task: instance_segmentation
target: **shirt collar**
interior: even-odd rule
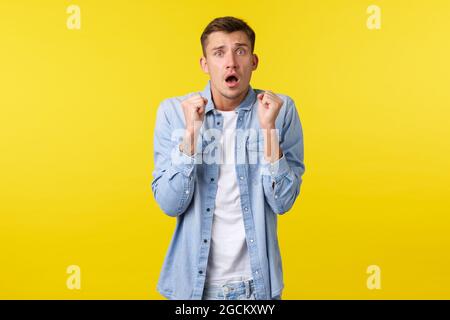
[[[249,85],[248,93],[244,99],[240,104],[235,110],[240,110],[238,109],[247,110],[245,111],[250,110],[250,109],[254,103],[256,98],[256,95],[252,87]],[[215,109],[215,107],[211,97],[210,79],[208,82],[201,95],[208,100],[207,104],[205,108],[205,114],[214,109]]]

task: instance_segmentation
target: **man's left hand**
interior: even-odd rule
[[[260,125],[262,129],[275,129],[275,121],[283,104],[283,100],[281,98],[271,91],[266,91],[257,95],[258,103],[258,116]]]

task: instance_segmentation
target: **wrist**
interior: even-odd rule
[[[271,130],[276,128],[274,121],[273,123],[262,124],[260,125],[262,129],[267,130]]]
[[[186,127],[185,132],[185,136],[194,136],[196,131],[195,128],[191,127]]]
[[[184,138],[179,146],[180,151],[186,154],[187,155],[192,156],[195,152],[195,145],[196,143],[195,134],[187,131],[184,137]]]
[[[194,149],[190,146],[183,142],[179,144],[179,151],[188,156],[193,156],[194,154]]]

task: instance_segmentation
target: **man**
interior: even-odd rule
[[[281,260],[277,236],[277,216],[286,212],[292,207],[299,193],[305,167],[303,160],[303,133],[297,110],[291,98],[268,91],[253,89],[250,85],[251,75],[258,65],[258,56],[253,53],[255,42],[255,32],[243,21],[233,17],[222,17],[214,20],[206,27],[201,37],[203,55],[200,60],[201,69],[211,77],[203,92],[165,100],[158,108],[154,141],[155,169],[153,173],[152,190],[155,198],[162,210],[168,215],[177,218],[176,229],[167,252],[157,288],[162,295],[169,299],[280,299],[284,287]]]

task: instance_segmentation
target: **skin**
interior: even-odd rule
[[[205,48],[205,56],[201,56],[200,63],[202,70],[210,76],[212,99],[217,110],[232,111],[241,103],[248,93],[252,73],[257,69],[259,60],[256,54],[252,53],[250,41],[244,31],[236,31],[231,33],[221,32],[213,32],[208,37]],[[258,118],[260,126],[264,133],[265,145],[265,159],[272,163],[282,157],[282,153],[275,130],[275,122],[283,103],[282,99],[269,90],[257,95],[258,103]],[[186,133],[180,149],[188,155],[193,155],[198,133],[204,118],[205,108],[207,100],[196,93],[182,102],[182,106],[186,122]],[[225,79],[231,72],[235,72],[239,80],[238,85],[232,89],[227,86]]]
[[[257,69],[258,63],[258,59],[257,55],[251,52],[251,44],[246,34],[242,30],[230,33],[220,32],[215,32],[209,35],[206,43],[205,50],[206,56],[201,57],[200,64],[202,71],[210,75],[211,91],[215,106],[218,110],[229,111],[234,110],[242,101],[246,96],[253,71]],[[225,81],[226,75],[233,71],[236,71],[239,82],[237,88],[228,88]]]

